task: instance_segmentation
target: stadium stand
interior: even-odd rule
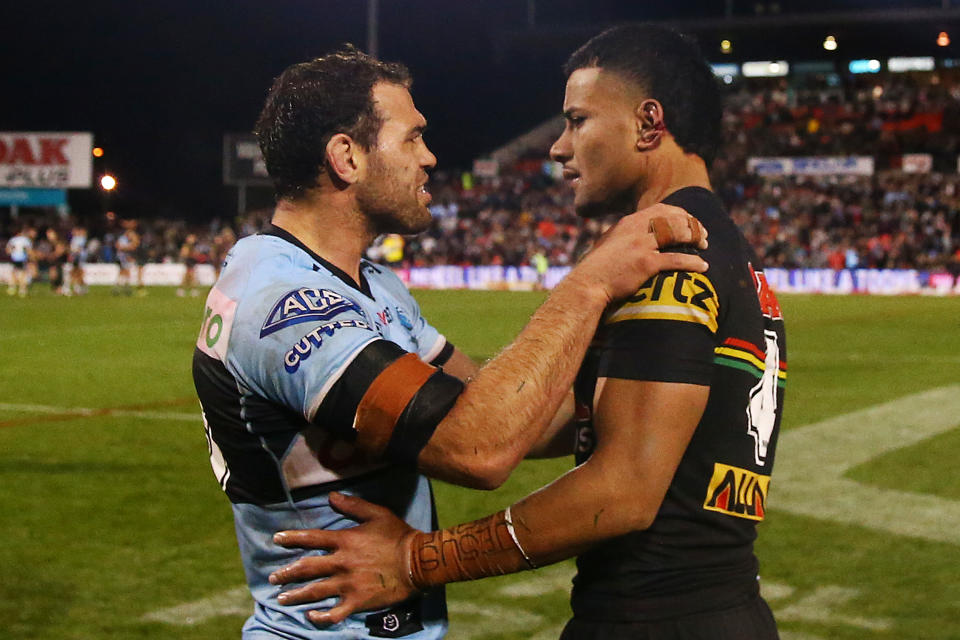
[[[960,69],[924,73],[812,76],[797,84],[778,79],[747,79],[728,87],[724,120],[724,155],[715,162],[711,177],[734,219],[770,267],[822,269],[919,269],[960,274]],[[530,136],[535,145],[520,152],[492,178],[439,170],[432,177],[434,225],[426,232],[405,242],[402,267],[505,265],[529,265],[535,253],[544,252],[552,266],[570,265],[611,222],[607,220],[580,220],[573,212],[570,191],[556,178],[543,141],[550,137]],[[270,211],[259,209],[225,223],[218,219],[201,226],[174,219],[142,219],[139,228],[144,258],[148,263],[177,263],[185,260],[182,249],[189,234],[197,235],[190,258],[198,264],[218,264],[232,239],[258,232],[269,220]],[[750,157],[857,157],[873,159],[867,175],[759,175],[750,171]],[[87,262],[112,263],[121,226],[115,218],[82,221],[89,227]],[[43,211],[5,220],[0,229],[0,247],[25,222],[42,233],[49,227],[68,239],[77,221]],[[386,262],[375,244],[368,256]]]

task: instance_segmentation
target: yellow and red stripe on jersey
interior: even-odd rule
[[[705,327],[714,334],[718,328],[719,302],[715,287],[707,276],[703,274],[680,271],[660,273],[646,281],[633,296],[606,316],[604,322],[608,324],[629,320],[667,320],[694,323]]]
[[[714,363],[721,365],[739,369],[750,373],[758,378],[762,377],[766,369],[766,354],[758,347],[750,342],[731,337],[726,339],[722,344],[714,349]],[[777,364],[778,386],[784,386],[787,375],[787,362],[780,359]]]
[[[714,468],[703,505],[704,509],[719,512],[736,517],[759,521],[764,519],[770,480],[770,476],[758,474],[741,468],[714,462]]]

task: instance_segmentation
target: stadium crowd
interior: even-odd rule
[[[960,147],[960,76],[940,72],[878,76],[810,77],[800,88],[779,80],[751,81],[727,90],[723,151],[712,169],[712,182],[734,218],[766,265],[793,268],[909,268],[960,271],[960,174],[957,170]],[[595,240],[611,220],[581,220],[574,214],[570,189],[554,177],[544,149],[531,149],[526,156],[491,179],[440,170],[431,177],[433,226],[419,237],[379,239],[368,256],[392,266],[570,264]],[[219,263],[236,238],[259,232],[269,221],[270,211],[259,209],[227,222],[216,220],[200,225],[172,219],[121,219],[116,216],[79,220],[47,211],[0,218],[0,247],[22,232],[31,236],[34,275],[68,262],[129,262],[141,265],[148,262]],[[877,170],[873,175],[759,176],[747,172],[749,156],[814,156],[873,156]],[[904,153],[926,153],[932,157],[932,171],[906,173],[899,164]]]

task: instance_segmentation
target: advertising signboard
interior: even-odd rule
[[[93,181],[93,167],[92,158],[93,134],[88,132],[0,132],[0,188],[37,188],[42,189],[91,188]]]

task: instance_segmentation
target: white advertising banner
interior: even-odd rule
[[[160,285],[179,286],[182,282],[186,267],[181,264],[163,263],[144,264],[141,275],[143,284],[149,286]],[[89,263],[84,266],[84,281],[86,285],[101,286],[106,285],[111,286],[117,284],[120,268],[116,263]],[[211,286],[215,280],[215,272],[213,266],[208,264],[203,264],[195,266],[195,281],[198,286]],[[12,283],[13,269],[11,263],[0,263],[0,283]],[[65,268],[65,274],[69,281],[69,275],[73,267],[69,263]],[[135,283],[138,276],[134,272],[133,276]]]
[[[929,154],[918,153],[916,154],[904,154],[902,157],[902,170],[906,173],[931,173],[933,166],[933,157]]]
[[[0,132],[0,188],[90,188],[93,183],[93,169],[92,156],[93,134],[84,132]]]
[[[499,165],[498,161],[489,159],[476,159],[473,163],[473,172],[476,177],[493,178],[499,176]]]
[[[874,269],[835,270],[829,269],[791,269],[768,268],[763,271],[772,289],[779,293],[850,295],[855,294],[878,295],[960,295],[960,279],[949,273],[908,270]],[[500,290],[532,290],[539,287],[551,289],[570,272],[570,267],[551,267],[541,281],[533,267],[476,266],[472,267],[439,266],[396,270],[397,275],[410,288]],[[180,264],[145,264],[142,273],[143,285],[180,286],[186,267]],[[84,279],[87,285],[116,285],[120,269],[116,264],[93,263],[84,266]],[[215,272],[211,264],[196,265],[195,276],[197,285],[207,287],[215,282]],[[0,263],[0,283],[10,284],[13,272],[11,263]],[[67,265],[67,274],[72,266]]]
[[[140,276],[143,285],[150,286],[160,285],[175,286],[182,283],[186,267],[182,264],[168,263],[151,263],[143,266]],[[111,263],[93,263],[84,265],[84,282],[89,285],[116,285],[119,274],[119,265]],[[215,280],[215,272],[212,265],[204,264],[195,266],[195,279],[198,286],[211,286]],[[132,275],[136,283],[137,274]]]
[[[749,172],[763,176],[799,175],[814,176],[843,175],[854,175],[869,176],[874,174],[874,157],[856,156],[842,157],[752,157],[747,160],[747,167]]]
[[[960,294],[960,279],[948,273],[910,270],[874,269],[835,270],[829,269],[788,269],[766,268],[765,273],[771,288],[780,293],[829,294],[907,295],[926,294],[941,295]],[[477,266],[472,267],[439,266],[435,267],[402,269],[395,272],[410,288],[531,290],[539,285],[550,290],[570,271],[570,267],[551,267],[542,282],[538,282],[537,272],[531,267]]]

